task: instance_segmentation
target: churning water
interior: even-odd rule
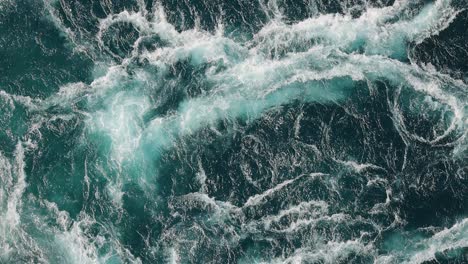
[[[416,263],[468,263],[468,119],[468,2],[461,0],[124,0],[0,0],[0,263]]]

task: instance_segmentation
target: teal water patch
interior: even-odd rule
[[[77,81],[90,81],[89,72],[93,66],[92,60],[83,53],[73,49],[61,32],[48,17],[48,13],[44,4],[40,2],[26,1],[6,1],[1,10],[0,35],[0,43],[1,48],[0,55],[1,62],[0,69],[1,73],[0,82],[3,91],[20,95],[45,98],[56,92],[61,85]]]
[[[36,3],[29,1],[7,1],[0,3],[1,56],[5,58],[0,85],[0,263],[20,262],[49,263],[432,263],[465,263],[467,250],[466,223],[468,184],[465,171],[467,88],[463,68],[438,58],[448,50],[465,59],[463,48],[453,49],[442,43],[430,64],[420,56],[431,52],[425,48],[466,22],[464,6],[451,1],[307,1],[299,4],[293,1],[216,1],[218,5],[205,1],[47,1]]]

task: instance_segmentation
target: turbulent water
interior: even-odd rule
[[[402,263],[468,263],[468,1],[462,0],[119,0],[0,0],[0,263]]]

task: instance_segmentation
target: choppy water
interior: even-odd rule
[[[468,3],[464,0],[377,0],[160,0],[0,0],[0,263],[468,263],[468,129]]]

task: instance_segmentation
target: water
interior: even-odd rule
[[[468,3],[463,0],[411,1],[321,0],[189,1],[39,0],[2,0],[0,10],[0,263],[468,263],[468,240],[467,114],[468,106]]]

